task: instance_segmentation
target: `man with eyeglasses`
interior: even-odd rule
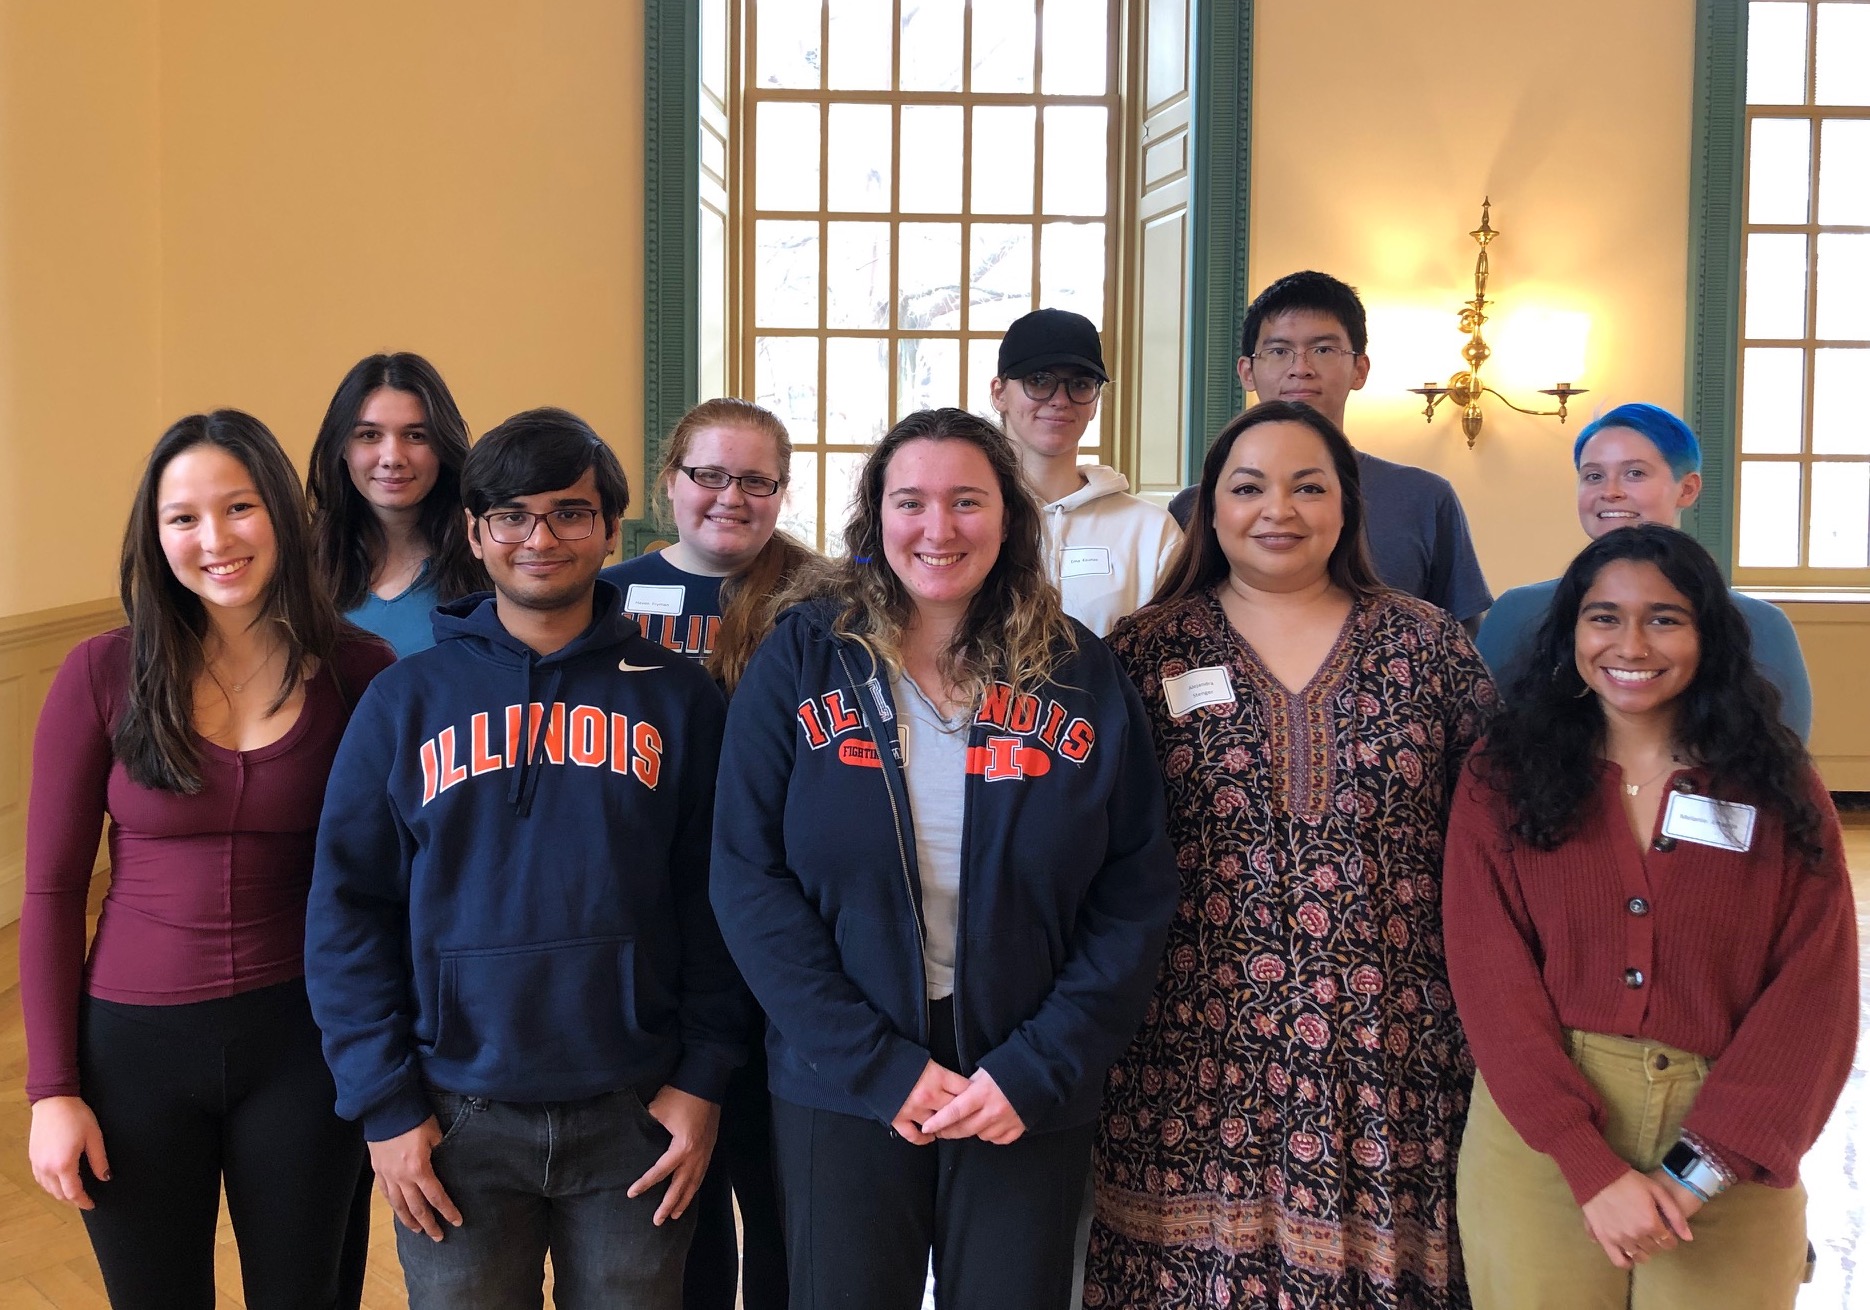
[[[1096,327],[1082,315],[1059,309],[1039,309],[1013,322],[999,345],[998,375],[989,383],[993,406],[1018,449],[1025,474],[1042,503],[1048,568],[1061,593],[1064,609],[1102,638],[1119,620],[1147,601],[1180,540],[1181,531],[1163,509],[1129,493],[1127,479],[1110,466],[1079,463],[1079,443],[1098,406],[1101,389],[1108,380]]]
[[[1276,399],[1308,404],[1343,428],[1349,393],[1364,386],[1369,370],[1365,308],[1353,287],[1316,270],[1287,275],[1266,287],[1247,309],[1237,370],[1243,388],[1262,401]],[[1378,458],[1360,450],[1357,455],[1366,514],[1365,533],[1377,572],[1386,584],[1442,607],[1474,634],[1492,599],[1476,557],[1465,514],[1450,482],[1427,470]],[[1172,498],[1168,511],[1186,528],[1197,492],[1189,487]]]
[[[379,1186],[398,1218],[398,1247],[412,1310],[469,1310],[537,1303],[549,1252],[559,1305],[677,1310],[692,1218],[686,1210],[707,1167],[728,1074],[744,1057],[749,1004],[707,902],[712,796],[725,709],[718,689],[699,665],[643,637],[599,572],[629,500],[624,474],[609,448],[575,415],[544,408],[512,417],[473,446],[462,475],[470,544],[495,586],[436,611],[436,645],[399,663],[361,696],[328,783],[308,913],[307,984],[344,1115],[363,1122]]]

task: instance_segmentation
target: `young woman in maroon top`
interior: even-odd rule
[[[1451,818],[1443,894],[1449,975],[1480,1073],[1458,1167],[1458,1211],[1475,1307],[1792,1306],[1806,1254],[1798,1163],[1817,1138],[1849,1072],[1857,1033],[1856,922],[1835,811],[1797,736],[1780,722],[1779,696],[1753,663],[1747,626],[1707,551],[1675,528],[1650,525],[1614,530],[1585,549],[1561,579],[1530,664],[1550,677],[1530,680],[1469,762]]]
[[[302,980],[305,907],[324,785],[352,704],[393,653],[341,619],[311,574],[306,510],[291,463],[264,425],[235,410],[179,420],[157,443],[134,499],[121,557],[121,598],[130,624],[74,648],[53,682],[36,732],[21,943],[33,1175],[49,1194],[82,1209],[113,1307],[212,1307],[215,1224],[223,1184],[236,1231],[248,1307],[358,1305],[362,1244],[343,1250],[365,1152],[359,1130],[337,1118]],[[108,817],[112,879],[87,961],[84,916],[100,830]]]

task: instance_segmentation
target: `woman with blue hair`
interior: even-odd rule
[[[1594,541],[1620,528],[1650,523],[1679,527],[1681,512],[1694,504],[1702,488],[1700,443],[1692,429],[1679,417],[1655,405],[1638,402],[1617,406],[1585,426],[1574,444],[1573,457],[1578,476],[1578,515],[1583,528]],[[1809,739],[1812,715],[1810,682],[1794,628],[1781,610],[1771,603],[1729,590],[1750,631],[1753,658],[1761,673],[1780,694],[1780,719],[1803,739]],[[1555,579],[1508,590],[1487,613],[1475,643],[1509,701],[1524,699],[1522,680],[1539,672],[1527,667],[1533,635],[1548,612],[1559,581]]]

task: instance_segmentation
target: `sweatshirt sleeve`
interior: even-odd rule
[[[83,642],[68,655],[52,682],[36,726],[27,825],[25,884],[19,940],[21,995],[28,1047],[27,1100],[80,1095],[76,1032],[86,944],[85,912],[106,808],[108,779],[113,762],[107,713],[96,683],[95,657],[107,639]]]
[[[1050,1112],[1063,1106],[1090,1078],[1100,1078],[1129,1042],[1141,1020],[1154,987],[1180,891],[1179,875],[1166,833],[1164,789],[1142,701],[1128,679],[1113,667],[1114,685],[1106,683],[1124,718],[1121,763],[1108,803],[1109,839],[1104,863],[1092,881],[1074,927],[1069,953],[1051,992],[1032,1016],[981,1061],[1028,1128],[1044,1127]]]
[[[1630,1169],[1604,1138],[1605,1107],[1600,1095],[1568,1057],[1563,1032],[1536,960],[1537,937],[1507,853],[1507,838],[1500,804],[1470,764],[1459,782],[1445,852],[1443,902],[1446,960],[1457,1009],[1488,1092],[1528,1147],[1554,1158],[1580,1206]]]
[[[414,844],[385,783],[393,771],[398,732],[375,683],[360,700],[337,752],[326,790],[307,911],[306,988],[337,1089],[337,1113],[363,1123],[367,1140],[384,1141],[418,1126],[433,1114],[421,1082],[412,1036],[413,1015],[408,983],[409,883]]]
[[[1849,1075],[1858,1036],[1858,983],[1855,914],[1841,831],[1829,796],[1814,773],[1809,780],[1810,797],[1822,817],[1823,861],[1813,869],[1790,847],[1781,856],[1783,887],[1779,923],[1768,962],[1766,983],[1710,1072],[1682,1126],[1740,1178],[1788,1188],[1798,1181],[1799,1162],[1817,1139]]]
[[[729,707],[716,800],[711,894],[724,937],[750,988],[786,1041],[828,1082],[848,1089],[883,1123],[895,1117],[931,1058],[928,1050],[900,1034],[843,971],[832,931],[789,866],[784,828],[797,731],[799,643],[810,639],[803,623],[784,624],[755,653]]]

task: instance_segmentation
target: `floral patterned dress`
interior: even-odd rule
[[[1086,1308],[1276,1307],[1280,1310],[1467,1306],[1454,1225],[1455,1157],[1473,1069],[1447,983],[1440,926],[1440,870],[1445,823],[1462,760],[1497,702],[1492,682],[1465,633],[1440,609],[1394,592],[1356,605],[1312,682],[1296,693],[1274,679],[1207,592],[1133,615],[1110,638],[1149,710],[1167,785],[1169,830],[1184,884],[1157,990],[1138,1036],[1110,1074],[1096,1148],[1096,1212],[1083,1300]],[[1164,680],[1218,666],[1226,669],[1234,699],[1171,714]]]

